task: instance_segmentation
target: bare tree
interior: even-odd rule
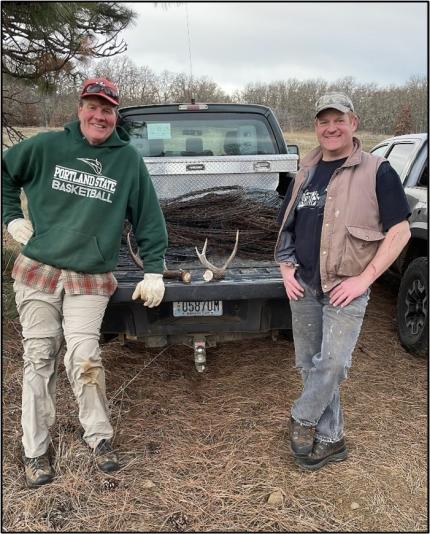
[[[411,106],[409,105],[403,105],[400,111],[397,116],[393,134],[396,136],[401,135],[408,134],[412,132],[412,127]]]

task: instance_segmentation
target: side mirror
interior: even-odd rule
[[[298,145],[294,144],[287,144],[287,150],[289,154],[294,154],[300,156],[299,152],[299,148]]]

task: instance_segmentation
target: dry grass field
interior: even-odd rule
[[[288,143],[299,145],[301,157],[303,156],[317,145],[316,141],[315,134],[312,130],[304,131],[284,132],[284,136]],[[362,142],[364,150],[368,151],[375,145],[390,136],[383,134],[375,134],[370,132],[358,130],[356,135]]]
[[[310,150],[316,146],[315,135],[312,130],[304,131],[284,132],[284,136],[287,142],[299,145],[301,155],[303,156]],[[357,135],[361,140],[365,150],[369,150],[379,142],[388,137],[390,137],[384,134],[376,134],[369,132],[358,130]],[[31,136],[44,131],[57,130],[61,130],[61,128],[24,127],[20,129],[25,137],[31,137]],[[11,143],[5,134],[5,132],[3,132],[4,141],[9,147]]]
[[[285,339],[225,344],[208,351],[208,370],[201,376],[194,371],[191,349],[179,346],[162,349],[145,349],[139,342],[122,347],[116,342],[103,346],[108,391],[117,447],[121,456],[122,469],[111,477],[98,471],[80,437],[76,406],[62,363],[59,372],[56,422],[52,430],[56,477],[54,483],[31,491],[25,487],[20,451],[20,395],[22,372],[19,322],[9,320],[4,323],[3,366],[3,529],[9,532],[228,532],[235,531],[258,532],[427,532],[427,361],[412,358],[398,344],[393,318],[397,286],[381,280],[375,284],[363,330],[355,350],[350,375],[342,387],[349,458],[341,464],[330,465],[316,472],[301,472],[295,465],[288,448],[287,418],[292,402],[300,390],[300,379],[293,367],[293,343]]]

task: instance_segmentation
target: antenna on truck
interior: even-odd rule
[[[195,99],[192,92],[193,90],[193,78],[192,65],[191,46],[190,29],[188,13],[188,5],[186,2],[185,5],[186,18],[187,30],[188,47],[189,55],[189,61],[190,75],[189,90],[191,103],[193,104],[195,103]]]

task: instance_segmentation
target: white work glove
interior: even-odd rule
[[[33,227],[31,222],[23,218],[19,218],[11,221],[7,226],[7,230],[14,240],[20,243],[25,245],[32,236],[33,234]]]
[[[143,281],[138,283],[133,293],[132,298],[134,300],[140,298],[144,301],[144,305],[151,308],[159,305],[163,298],[165,290],[162,274],[146,273],[145,272]]]

